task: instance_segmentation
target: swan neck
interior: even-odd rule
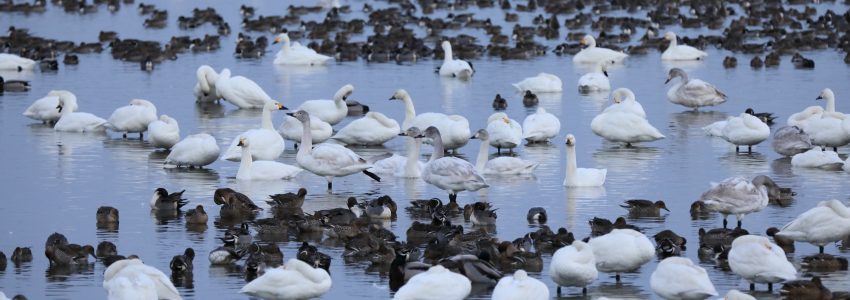
[[[266,129],[273,130],[273,124],[271,118],[271,110],[267,109],[263,109],[262,112],[261,121],[262,119],[262,124],[261,128]]]
[[[835,112],[835,101],[834,97],[826,97],[826,111],[829,112]]]
[[[414,105],[410,96],[404,96],[402,100],[404,102],[405,106],[405,119],[404,123],[408,124],[412,122],[416,116]],[[408,128],[403,128],[406,129]]]
[[[420,154],[421,139],[410,138],[414,140],[409,145],[407,156],[407,160],[405,164],[405,170],[411,170],[417,167],[419,152]]]
[[[487,140],[481,140],[481,142],[479,148],[479,152],[477,158],[475,167],[477,172],[482,173],[483,173],[485,167],[489,157],[488,156],[488,149],[489,145]]]
[[[438,134],[432,138],[433,142],[432,143],[433,148],[433,152],[429,162],[434,161],[443,157],[444,155],[444,148],[441,136]]]
[[[448,62],[453,60],[453,52],[451,46],[446,46],[448,47],[444,47],[444,62]]]
[[[668,47],[668,49],[672,49],[677,46],[677,39],[678,38],[674,37],[670,40],[670,43]]]
[[[576,181],[577,171],[577,163],[575,146],[567,146],[567,156],[566,165],[567,183],[573,183]]]
[[[250,150],[250,145],[244,145],[241,150],[241,159],[240,166],[237,172],[237,179],[243,178],[249,173],[252,166],[253,161],[252,160],[252,156]]]
[[[310,154],[312,150],[312,139],[310,127],[310,121],[309,119],[302,123],[303,131],[301,140],[301,144],[297,155],[304,154]]]

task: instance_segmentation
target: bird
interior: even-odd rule
[[[654,257],[655,252],[655,248],[646,236],[639,232],[631,229],[613,229],[610,233],[591,239],[588,243],[593,250],[593,253],[596,260],[596,268],[602,272],[615,273],[616,281],[620,283],[620,273],[625,272],[634,271]]]
[[[745,235],[737,238],[733,241],[728,256],[729,265],[732,271],[750,282],[750,290],[755,290],[755,283],[768,283],[768,291],[772,291],[772,284],[780,282],[794,280],[797,272],[794,266],[788,261],[782,248],[770,242],[766,237],[751,235]]]
[[[467,277],[450,271],[441,265],[436,265],[429,268],[428,271],[420,273],[414,276],[395,293],[393,299],[398,300],[438,299],[457,300],[462,300],[471,293],[471,282]]]
[[[399,100],[403,102],[405,106],[405,118],[400,129],[405,130],[411,127],[426,128],[430,126],[434,126],[440,130],[443,143],[443,150],[445,151],[459,148],[467,144],[471,134],[468,121],[465,117],[458,115],[448,115],[440,113],[427,112],[417,115],[414,108],[413,102],[408,93],[403,89],[398,89],[389,100]],[[428,144],[432,143],[431,138],[423,138],[423,143]]]
[[[766,207],[769,201],[768,190],[773,185],[771,180],[763,175],[754,177],[751,182],[742,177],[730,177],[718,183],[711,182],[711,188],[701,195],[699,201],[703,202],[709,210],[718,212],[724,215],[723,221],[724,229],[727,225],[726,216],[731,214],[735,215],[738,221],[737,227],[741,227],[741,221],[745,215],[752,213],[757,212]]]
[[[408,145],[408,151],[406,156],[394,154],[388,157],[374,161],[373,167],[368,170],[375,173],[392,174],[397,177],[406,178],[419,178],[421,175],[421,171],[424,167],[426,163],[419,161],[420,149],[422,141],[421,132],[418,127],[410,127],[398,136],[405,136],[413,139],[413,143]]]
[[[243,137],[249,141],[253,147],[251,149],[252,160],[274,160],[278,158],[284,150],[285,146],[285,142],[279,133],[274,128],[271,118],[271,112],[277,110],[287,110],[287,108],[278,102],[274,101],[267,101],[263,107],[261,119],[261,127],[245,131],[231,141],[230,145],[222,155],[221,160],[233,161],[237,161],[241,160],[242,149],[237,145],[239,141],[239,137]]]
[[[506,99],[502,98],[500,94],[497,94],[493,101],[492,105],[495,110],[504,110],[507,108],[508,104]]]
[[[526,90],[523,96],[523,105],[526,107],[531,107],[539,104],[539,100],[536,94],[529,90]]]
[[[521,127],[523,128],[522,138],[526,140],[529,144],[542,143],[546,143],[550,139],[559,136],[561,124],[558,118],[554,114],[548,113],[543,107],[538,107],[535,113],[527,116],[524,120]]]
[[[519,92],[531,91],[531,92],[536,94],[541,93],[559,93],[563,91],[562,82],[560,78],[553,74],[542,72],[537,75],[538,76],[526,78],[519,82],[512,84]]]
[[[23,80],[7,80],[0,76],[0,94],[7,91],[10,92],[22,92],[29,91],[31,88],[29,81]]]
[[[152,210],[178,210],[187,204],[188,200],[181,198],[185,190],[169,194],[166,189],[161,187],[156,189],[154,194],[150,201],[150,206]]]
[[[728,142],[734,144],[737,152],[739,151],[739,146],[747,146],[748,152],[752,153],[752,146],[760,143],[767,139],[770,135],[770,130],[769,126],[756,117],[745,112],[736,117],[731,117],[727,119],[726,124],[721,131],[721,137]]]
[[[185,214],[186,220],[186,225],[206,225],[208,221],[208,216],[203,206],[201,205],[197,205],[196,208],[187,210]]]
[[[512,154],[514,148],[520,145],[522,140],[522,129],[520,124],[516,121],[511,119],[504,112],[496,112],[489,116],[487,122],[488,141],[489,145],[497,148],[497,153],[500,153],[502,148],[507,148]]]
[[[172,274],[185,274],[193,272],[193,260],[195,256],[195,251],[191,248],[186,248],[183,253],[184,254],[173,256],[173,257],[169,264],[169,268],[172,270]]]
[[[850,133],[845,132],[845,128],[850,129],[850,122],[844,114],[835,110],[835,96],[833,91],[828,88],[824,88],[816,99],[826,101],[826,106],[821,113],[814,115],[806,120],[802,125],[803,130],[810,136],[813,145],[832,148],[837,152],[837,148],[850,143]]]
[[[791,165],[795,167],[829,169],[841,169],[844,165],[844,161],[840,158],[836,152],[830,151],[823,151],[820,149],[813,148],[805,152],[793,155],[791,159]]]
[[[461,191],[476,191],[489,186],[482,176],[476,171],[474,166],[467,161],[454,157],[448,157],[443,155],[443,145],[440,130],[433,126],[430,126],[424,132],[423,137],[431,138],[433,141],[434,150],[429,160],[422,171],[421,176],[424,181],[441,189],[449,192],[449,196],[450,202],[457,203],[457,193]]]
[[[168,299],[175,300],[182,299],[178,291],[167,276],[161,271],[153,267],[144,264],[138,258],[120,260],[110,265],[104,272],[103,287],[108,291],[108,299]]]
[[[448,41],[442,41],[441,46],[444,52],[444,57],[442,65],[438,69],[440,76],[453,77],[465,79],[471,77],[475,71],[471,64],[467,61],[453,58],[453,53],[451,43]]]
[[[470,139],[479,139],[481,143],[475,167],[479,174],[501,175],[522,174],[531,174],[536,169],[539,163],[514,157],[504,156],[500,156],[489,160],[488,147],[489,134],[486,129],[479,129]]]
[[[681,257],[668,257],[660,262],[651,276],[650,281],[650,285],[653,291],[664,299],[705,299],[712,296],[717,296],[718,294],[705,269],[693,263],[690,259]]]
[[[689,79],[688,74],[683,70],[679,68],[672,68],[669,72],[665,85],[678,76],[680,80],[668,89],[667,96],[670,102],[690,108],[696,109],[707,106],[714,106],[727,102],[727,96],[711,84],[699,79]]]
[[[779,292],[780,295],[788,299],[835,299],[832,292],[828,288],[824,286],[819,276],[814,276],[809,280],[796,280],[784,283]]]
[[[199,134],[189,135],[172,147],[163,164],[179,167],[185,166],[192,167],[202,167],[211,164],[217,160],[220,154],[220,149],[214,137],[204,132]]]
[[[546,210],[542,207],[533,207],[531,208],[530,208],[527,214],[527,219],[529,223],[534,223],[545,224],[548,218],[548,216]]]
[[[140,140],[143,136],[143,133],[148,130],[148,125],[157,120],[157,110],[155,105],[148,100],[138,99],[132,99],[127,106],[121,107],[115,110],[107,120],[105,127],[113,131],[122,132],[125,139],[128,133],[139,133]]]
[[[218,78],[215,83],[216,91],[223,99],[242,109],[255,109],[265,107],[266,103],[274,100],[255,82],[243,76],[237,76],[231,77],[231,71],[225,67],[219,74]]]
[[[310,100],[306,101],[296,108],[295,111],[302,110],[307,112],[311,115],[331,125],[335,125],[342,121],[348,114],[348,107],[345,101],[354,91],[354,87],[350,84],[346,84],[339,89],[335,94],[333,100]]]
[[[314,50],[304,46],[297,42],[291,43],[290,39],[287,32],[283,32],[275,37],[273,44],[283,43],[282,47],[277,53],[273,62],[275,65],[322,65],[333,58],[325,55],[319,54]]]
[[[31,119],[41,121],[46,124],[49,123],[56,123],[62,115],[56,108],[59,104],[60,98],[64,99],[65,106],[63,107],[63,111],[67,111],[74,112],[78,109],[75,95],[69,91],[63,90],[52,90],[45,96],[33,102],[23,113],[23,115]],[[71,98],[74,100],[67,100]]]
[[[838,200],[820,201],[814,208],[813,208],[801,214],[796,218],[781,228],[776,236],[790,239],[799,242],[807,242],[815,245],[819,247],[819,253],[824,253],[824,245],[841,240],[850,235],[850,209]]]
[[[611,90],[607,69],[610,62],[604,61],[597,64],[593,71],[585,74],[580,77],[578,81],[578,92],[585,94],[595,92],[601,92]]]
[[[569,187],[585,187],[602,186],[605,181],[607,173],[607,169],[577,168],[577,162],[575,146],[575,136],[569,133],[566,137],[567,152],[566,175],[563,185]]]
[[[609,141],[619,143],[625,143],[627,147],[631,147],[633,143],[655,141],[666,137],[647,121],[645,114],[641,116],[642,109],[636,110],[637,106],[632,106],[616,95],[629,95],[624,91],[615,90],[614,103],[591,120],[591,129],[593,133]],[[627,96],[625,99],[633,99]]]
[[[178,122],[173,118],[167,115],[163,114],[156,120],[148,124],[149,140],[151,145],[157,148],[169,149],[180,141],[180,131]]]
[[[398,122],[379,112],[367,112],[364,117],[352,121],[330,138],[348,145],[373,146],[379,146],[397,136],[400,131],[400,126]]]
[[[303,170],[297,167],[285,164],[275,161],[253,161],[251,154],[251,143],[246,137],[240,137],[237,146],[242,147],[242,159],[236,177],[239,180],[265,180],[292,179]]]
[[[116,208],[108,206],[102,206],[97,209],[96,215],[96,222],[99,226],[103,226],[109,224],[115,224],[119,223],[119,212]]]
[[[570,286],[582,287],[582,294],[586,294],[587,291],[586,286],[595,281],[598,277],[598,273],[596,265],[596,261],[593,250],[591,246],[581,241],[575,241],[570,245],[558,249],[553,255],[551,260],[549,274],[551,279],[559,286],[556,288],[558,297],[561,293],[561,287],[572,287]]]
[[[219,78],[219,73],[214,70],[210,65],[202,65],[197,69],[196,74],[197,82],[193,89],[193,93],[196,98],[196,103],[201,103],[218,102],[221,98],[218,91],[216,89],[215,85]]]
[[[284,120],[278,128],[277,130],[284,140],[288,140],[294,142],[295,149],[297,149],[300,142],[303,131],[303,128],[301,122],[290,116],[284,116]],[[311,134],[314,143],[321,143],[329,139],[334,134],[332,125],[316,117],[311,115],[311,129]]]
[[[752,108],[747,108],[744,112],[754,116],[755,116],[765,123],[765,124],[772,125],[777,117],[772,115],[774,114],[773,113],[767,112],[756,113]]]
[[[549,299],[549,291],[545,284],[534,278],[529,277],[525,270],[518,270],[514,272],[513,276],[507,276],[499,280],[494,289],[492,295],[492,300],[528,299],[531,300],[544,300]]]
[[[73,111],[64,109],[65,105],[73,108],[77,107],[76,97],[59,97],[57,106],[55,108],[60,115],[59,119],[54,126],[54,130],[62,132],[102,132],[106,129],[105,125],[107,121],[90,113]]]
[[[586,35],[581,39],[580,44],[586,47],[573,56],[573,64],[591,64],[595,65],[601,62],[619,63],[625,60],[628,56],[627,54],[609,49],[596,46],[596,40],[590,35]]]
[[[799,126],[785,126],[775,131],[771,143],[773,150],[784,156],[793,156],[807,151],[813,148],[811,141],[811,139],[806,132],[802,130]]]
[[[666,32],[664,35],[664,39],[669,41],[669,45],[662,54],[661,59],[664,61],[699,60],[704,60],[708,54],[689,45],[678,45],[676,34],[672,32]]]
[[[332,280],[329,274],[323,269],[319,268],[315,268],[300,260],[296,259],[290,259],[283,266],[266,270],[265,274],[255,279],[244,286],[240,289],[240,293],[247,294],[256,297],[271,299],[303,299],[316,298],[328,292],[332,285]]]

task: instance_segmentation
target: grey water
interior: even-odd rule
[[[5,79],[31,79],[32,91],[0,95],[0,250],[9,255],[16,246],[33,246],[35,261],[0,270],[0,290],[10,296],[20,292],[31,299],[86,299],[106,297],[102,284],[103,264],[70,273],[49,269],[42,244],[53,231],[63,233],[74,243],[95,245],[101,241],[113,241],[122,255],[134,254],[168,274],[169,259],[191,246],[196,252],[193,287],[178,289],[186,299],[246,299],[237,291],[247,282],[239,269],[209,266],[205,255],[219,244],[224,228],[212,224],[218,211],[211,197],[217,187],[232,187],[264,206],[267,195],[309,189],[304,211],[344,206],[347,196],[362,198],[385,194],[399,202],[399,219],[386,224],[401,240],[412,219],[404,210],[410,199],[446,198],[446,193],[421,181],[385,177],[378,183],[358,174],[335,180],[333,193],[327,193],[324,179],[305,172],[292,181],[236,182],[238,163],[217,161],[204,170],[174,170],[161,167],[166,155],[143,142],[112,133],[104,135],[61,133],[20,115],[31,102],[58,88],[76,93],[82,111],[104,117],[133,98],[151,99],[159,112],[178,119],[182,136],[203,132],[212,134],[224,150],[238,133],[259,126],[259,111],[239,110],[229,104],[198,106],[192,95],[196,67],[205,64],[253,79],[272,97],[292,109],[308,99],[329,99],[339,87],[350,82],[356,88],[352,98],[399,121],[404,119],[403,105],[386,100],[400,87],[410,92],[418,112],[443,112],[468,117],[472,131],[485,127],[493,98],[498,92],[509,100],[508,115],[519,122],[535,110],[524,108],[512,84],[543,71],[560,76],[565,86],[562,94],[541,95],[540,105],[561,119],[561,135],[549,145],[517,148],[520,157],[541,163],[533,177],[488,177],[491,188],[458,196],[461,204],[487,200],[498,208],[497,238],[510,241],[536,229],[524,220],[528,208],[541,205],[550,213],[549,227],[565,227],[581,238],[591,233],[587,222],[594,217],[615,218],[628,213],[617,205],[630,198],[664,199],[671,211],[656,219],[628,219],[649,236],[669,228],[688,239],[687,257],[697,262],[698,229],[721,227],[720,216],[692,221],[687,209],[711,183],[733,176],[752,177],[763,173],[798,192],[793,204],[784,208],[772,206],[746,217],[743,224],[751,233],[763,235],[766,227],[781,226],[823,200],[836,199],[848,203],[850,175],[842,171],[797,169],[770,149],[769,140],[755,147],[753,154],[739,153],[725,141],[706,136],[700,127],[739,114],[749,107],[778,114],[777,130],[789,115],[813,104],[823,87],[835,90],[838,111],[848,111],[850,68],[842,62],[843,54],[831,49],[803,53],[818,64],[814,70],[796,70],[785,55],[779,67],[754,70],[746,64],[752,56],[710,49],[707,61],[683,66],[692,77],[711,82],[729,96],[728,103],[694,112],[667,101],[666,70],[672,66],[661,63],[658,51],[629,57],[624,65],[609,71],[612,88],[630,87],[647,112],[648,120],[668,138],[628,149],[604,141],[590,132],[590,120],[608,104],[608,95],[580,96],[574,86],[584,70],[573,66],[571,56],[548,55],[530,60],[506,61],[484,57],[474,60],[476,74],[468,81],[440,77],[432,71],[442,61],[428,59],[412,64],[345,62],[310,68],[279,67],[272,64],[277,49],[273,44],[265,57],[257,60],[238,60],[232,54],[240,22],[237,2],[155,1],[156,6],[169,10],[169,26],[160,30],[145,29],[135,6],[126,6],[116,13],[68,14],[52,4],[44,14],[1,14],[0,27],[27,27],[33,35],[64,40],[94,42],[100,30],[116,30],[122,38],[154,39],[165,43],[171,36],[216,34],[211,25],[188,31],[178,29],[175,20],[178,15],[189,15],[195,6],[212,6],[230,23],[234,33],[222,40],[222,50],[210,53],[183,53],[178,60],[163,62],[152,73],[141,72],[137,64],[113,60],[108,53],[80,55],[79,66],[60,65],[58,73],[2,73]],[[334,257],[331,271],[333,286],[323,299],[390,299],[387,275],[367,269],[368,263],[345,263],[341,257],[342,249],[320,244],[320,250]],[[185,191],[191,206],[203,204],[212,217],[206,231],[188,231],[182,219],[160,219],[149,211],[148,201],[157,187]],[[656,299],[648,284],[658,259],[625,276],[621,285],[604,272],[589,288],[589,297]],[[576,135],[579,167],[608,168],[608,179],[601,189],[564,188],[565,150],[563,136],[569,133]],[[735,274],[715,268],[714,262],[701,262],[720,294],[732,289],[747,290],[748,283]],[[117,231],[96,230],[95,209],[104,205],[119,208],[121,221]],[[819,275],[830,290],[850,290],[850,274],[846,271],[823,273],[799,272],[799,276]],[[364,157],[389,152],[403,153],[403,140],[394,139],[381,148],[353,149]],[[285,14],[285,4],[274,1],[247,1],[264,15]],[[788,255],[798,267],[802,257],[818,252],[815,246],[798,244],[796,253]],[[554,296],[555,286],[548,278],[549,255],[544,255],[544,272],[530,274],[546,283]],[[460,156],[474,161],[479,143],[474,140],[460,150]],[[294,257],[299,241],[278,243],[288,259]],[[725,70],[720,62],[729,54],[739,59],[739,67]],[[279,161],[294,164],[295,152],[290,142]],[[498,8],[471,12],[501,20]],[[848,251],[829,244],[826,252],[848,257]],[[341,1],[351,6],[357,18],[364,1]],[[490,298],[486,289],[469,296],[475,299]],[[778,298],[778,293],[755,293],[761,299]],[[581,297],[580,291],[567,288],[567,298]],[[284,114],[274,112],[274,122],[278,127]],[[521,21],[528,23],[534,14],[521,13]],[[334,128],[339,129],[354,118],[350,117]],[[838,149],[844,159],[849,149]],[[431,153],[426,145],[422,157]]]

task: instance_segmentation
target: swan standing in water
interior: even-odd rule
[[[760,175],[749,181],[741,177],[734,177],[728,178],[718,183],[711,182],[711,188],[702,194],[699,200],[706,204],[709,210],[718,212],[723,215],[723,225],[725,229],[727,225],[726,217],[731,214],[735,215],[737,219],[737,227],[741,227],[741,221],[746,214],[757,212],[766,207],[769,201],[768,190],[776,187],[772,180],[766,176]]]
[[[248,109],[263,108],[267,102],[273,101],[269,95],[255,82],[245,77],[241,76],[231,77],[231,73],[229,69],[225,68],[221,72],[215,83],[217,93],[222,98],[236,106],[242,109]]]
[[[480,129],[473,135],[472,139],[479,139],[481,142],[475,168],[479,174],[505,175],[518,174],[532,174],[539,164],[536,162],[525,160],[513,157],[501,156],[488,160],[488,144],[489,136],[488,131],[484,129]]]
[[[752,152],[752,146],[760,143],[767,139],[770,135],[770,129],[768,125],[763,122],[757,117],[746,112],[737,117],[731,117],[727,119],[726,124],[721,131],[721,137],[736,146],[736,152],[739,152],[739,146],[747,146],[748,152]]]
[[[522,126],[523,132],[522,136],[529,144],[540,143],[546,143],[550,139],[559,135],[561,125],[559,119],[554,115],[547,112],[543,107],[538,107],[535,113],[528,116],[524,119]]]
[[[393,298],[395,300],[428,300],[432,299],[461,300],[467,297],[471,291],[471,281],[465,276],[450,271],[441,265],[436,265],[429,268],[428,271],[415,275],[396,292]]]
[[[60,112],[55,108],[58,106],[60,98],[69,99],[73,97],[74,101],[65,101],[66,105],[63,109],[74,113],[78,109],[75,95],[69,91],[61,90],[54,90],[49,92],[46,96],[35,101],[23,112],[23,115],[31,119],[41,121],[45,124],[50,123],[56,123],[61,116]]]
[[[302,123],[293,117],[286,115],[283,122],[279,127],[278,131],[285,140],[293,141],[297,150],[303,131]],[[314,143],[321,143],[329,139],[333,133],[333,129],[331,125],[311,115],[310,117],[311,121],[311,131]]]
[[[483,188],[489,187],[484,178],[480,176],[473,165],[466,161],[455,157],[444,157],[444,153],[442,140],[440,132],[436,127],[432,126],[426,129],[423,136],[433,140],[433,152],[429,160],[422,171],[421,177],[424,181],[441,189],[449,192],[449,196],[450,202],[457,202],[457,193],[461,191],[476,191]]]
[[[157,148],[169,149],[171,148],[180,141],[180,136],[179,123],[174,119],[164,114],[157,120],[152,122],[148,125],[149,141],[151,145]]]
[[[474,73],[474,69],[468,61],[457,59],[453,59],[453,53],[451,45],[449,41],[442,41],[441,46],[444,52],[444,59],[442,65],[438,69],[438,71],[441,76],[454,77],[465,79],[471,77]]]
[[[547,286],[542,282],[534,278],[529,277],[525,270],[518,270],[511,276],[506,276],[499,280],[494,289],[492,295],[492,300],[514,300],[518,299],[537,300],[549,300],[549,291]]]
[[[591,239],[588,243],[593,251],[596,262],[596,267],[599,271],[609,273],[615,273],[616,282],[620,282],[620,273],[633,271],[638,269],[644,264],[650,261],[655,255],[655,248],[647,237],[643,234],[637,231],[630,229],[613,229],[610,233]]]
[[[165,160],[165,164],[169,165],[173,165],[177,167],[187,166],[192,167],[202,167],[213,163],[220,156],[220,149],[214,137],[205,133],[190,135],[185,138],[173,146],[170,153]]]
[[[15,71],[32,70],[36,64],[34,60],[22,57],[14,54],[0,53],[0,70],[8,70]]]
[[[760,236],[750,235],[745,235],[737,238],[732,242],[728,257],[729,266],[733,272],[750,282],[750,290],[755,290],[755,283],[768,283],[768,291],[772,291],[772,284],[780,282],[792,280],[796,278],[796,270],[792,263],[787,260],[784,250],[780,247],[770,242],[768,238]]]
[[[661,261],[651,276],[650,281],[650,285],[653,291],[664,299],[705,299],[712,296],[717,296],[718,294],[705,269],[694,264],[690,259],[682,257],[670,257]]]
[[[727,96],[712,85],[699,79],[689,79],[688,75],[684,70],[677,68],[672,68],[669,72],[665,85],[676,77],[681,78],[679,82],[674,84],[668,91],[667,96],[670,102],[694,109],[701,107],[718,105],[726,102]]]
[[[330,276],[324,269],[318,268],[314,268],[308,264],[294,258],[287,261],[284,265],[277,268],[267,269],[264,274],[245,285],[239,292],[242,293],[266,299],[310,299],[319,297],[328,292],[332,285],[332,280]]]
[[[299,106],[295,111],[302,110],[307,112],[312,116],[330,124],[331,125],[335,125],[343,120],[348,115],[348,107],[345,101],[353,92],[354,88],[352,84],[346,84],[335,93],[333,100],[310,100],[306,101]]]
[[[569,187],[589,187],[602,186],[605,181],[607,173],[607,169],[577,168],[575,144],[576,143],[575,138],[571,133],[566,136],[567,157],[566,164],[566,176],[563,185]]]
[[[405,118],[400,129],[405,130],[411,127],[426,128],[431,126],[435,126],[440,130],[443,141],[443,150],[449,150],[456,149],[467,144],[471,134],[468,120],[462,116],[458,115],[452,115],[448,116],[441,113],[428,112],[417,115],[414,108],[413,102],[408,93],[403,89],[398,89],[389,100],[401,100],[405,105]],[[432,139],[423,139],[423,143],[432,144]]]
[[[832,147],[835,152],[837,148],[850,143],[850,132],[846,132],[843,127],[843,123],[847,117],[842,113],[835,111],[835,97],[833,92],[830,88],[825,88],[816,99],[826,101],[826,107],[822,113],[811,117],[801,126],[808,133],[812,140],[812,144],[823,147]]]
[[[123,132],[123,137],[126,138],[128,133],[139,133],[139,138],[141,139],[149,124],[157,120],[157,110],[154,104],[149,101],[141,99],[134,99],[129,102],[129,105],[117,108],[107,120],[105,126],[113,131],[119,132]]]
[[[285,32],[280,34],[274,39],[273,44],[283,43],[282,49],[278,51],[276,55],[273,63],[280,65],[321,65],[332,59],[331,57],[319,54],[314,50],[304,46],[297,42],[291,43],[287,33]]]
[[[275,131],[271,119],[271,112],[274,110],[288,110],[285,106],[275,101],[268,101],[265,105],[262,111],[261,122],[261,127],[256,129],[251,129],[244,132],[238,136],[244,137],[251,143],[252,147],[251,152],[253,160],[276,160],[285,149],[285,142],[279,133]],[[242,151],[237,144],[240,139],[234,138],[225,152],[222,156],[221,160],[236,161],[240,161]]]
[[[310,118],[309,113],[302,111],[297,112],[288,114],[301,122],[304,129],[302,136],[301,145],[296,155],[296,161],[300,167],[312,173],[325,178],[328,183],[328,190],[332,189],[332,181],[334,177],[342,177],[361,172],[375,180],[380,182],[380,177],[366,170],[372,167],[366,160],[343,146],[336,144],[324,143],[313,146],[310,128]]]
[[[389,99],[390,101],[395,100],[401,101],[405,106],[405,118],[400,129],[405,130],[411,127],[426,128],[433,125],[437,121],[448,116],[442,113],[438,113],[428,112],[417,115],[414,106],[413,101],[407,91],[403,89],[398,89]]]
[[[784,226],[776,236],[788,238],[798,242],[807,242],[815,245],[819,247],[819,253],[824,253],[824,245],[845,239],[850,233],[850,209],[838,200],[831,200],[829,201],[822,201],[815,207],[801,214],[795,219]]]
[[[408,149],[407,156],[403,156],[395,154],[387,158],[373,162],[373,168],[368,170],[375,173],[392,174],[397,177],[406,178],[419,178],[421,175],[421,171],[426,164],[418,160],[422,141],[420,128],[412,127],[397,135],[404,136],[414,139],[412,143],[408,143]]]
[[[239,141],[237,145],[242,148],[241,161],[236,177],[239,180],[268,180],[291,179],[295,177],[303,169],[275,161],[259,161],[253,162],[250,150],[251,146],[249,141],[243,137],[239,137]]]
[[[598,64],[602,62],[618,63],[623,61],[628,55],[624,53],[605,48],[597,47],[595,39],[590,35],[585,35],[579,43],[587,47],[577,53],[573,58],[573,64]]]
[[[542,93],[559,93],[563,91],[561,79],[555,75],[541,72],[536,77],[529,77],[517,83],[512,84],[514,87],[521,92],[530,91],[535,94]]]
[[[338,131],[335,135],[330,138],[349,145],[374,146],[379,146],[397,136],[400,131],[400,126],[398,122],[378,112],[369,112],[363,117],[353,121]]]
[[[641,105],[635,100],[630,90],[626,89],[619,89],[614,91],[613,96],[614,103],[594,118],[591,122],[591,128],[594,134],[612,142],[625,143],[627,147],[631,147],[632,143],[653,141],[665,138],[661,133],[646,120],[646,117]]]
[[[491,137],[489,140],[490,145],[497,148],[497,153],[500,153],[502,148],[507,148],[512,153],[514,148],[520,145],[522,140],[522,129],[519,123],[511,119],[504,112],[498,112],[491,115],[488,119],[487,131],[490,133]]]
[[[210,65],[201,65],[196,72],[197,82],[193,89],[193,93],[196,98],[196,103],[207,103],[219,101],[220,97],[215,87],[216,82],[218,81],[219,75]]]
[[[607,91],[610,90],[610,82],[608,77],[607,66],[611,63],[607,61],[597,63],[594,70],[581,76],[578,81],[578,89],[579,93],[586,93]]]
[[[587,291],[586,286],[590,284],[598,278],[598,272],[596,268],[596,260],[592,248],[587,244],[581,241],[575,241],[570,245],[559,249],[553,254],[549,270],[550,277],[557,285],[557,295],[560,296],[561,292],[561,287],[582,287],[582,294],[586,295]]]
[[[794,155],[791,160],[791,165],[795,167],[831,169],[840,169],[844,166],[844,161],[840,159],[837,153],[832,151],[823,151],[820,149],[814,148],[802,153]]]
[[[807,151],[813,148],[810,138],[806,132],[797,126],[786,126],[777,130],[774,134],[772,141],[772,148],[778,153],[784,156],[793,156]]]
[[[663,38],[669,41],[669,45],[666,50],[662,54],[661,59],[665,61],[700,60],[703,60],[708,54],[689,45],[678,45],[676,34],[672,32],[666,32]]]
[[[105,130],[105,125],[107,121],[90,113],[82,112],[77,112],[63,109],[65,106],[72,107],[77,107],[76,97],[59,97],[57,106],[55,108],[60,115],[59,119],[54,126],[54,130],[58,131],[73,132],[101,132]]]
[[[108,293],[108,299],[112,300],[135,299],[162,299],[177,300],[181,299],[178,291],[169,278],[161,271],[153,267],[144,264],[137,258],[130,258],[117,261],[111,264],[104,272],[104,280],[102,284]]]

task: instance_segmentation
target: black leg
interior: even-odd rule
[[[455,202],[456,204],[457,200],[457,194],[449,194],[449,198],[450,202]]]
[[[140,132],[139,135],[139,139],[142,140],[143,138],[143,132]]]
[[[621,278],[619,273],[618,272],[615,276],[615,279],[617,283],[619,283]]]
[[[560,297],[561,293],[561,288],[559,285],[556,289],[557,296]]]
[[[748,153],[752,153],[752,146],[748,146]]]
[[[772,292],[772,283],[768,283],[768,292]]]
[[[500,147],[497,146],[497,154],[500,154]]]
[[[127,134],[125,133],[121,136],[124,138],[128,137],[127,136]]]
[[[837,152],[837,147],[833,147],[834,152]]]
[[[755,285],[754,283],[750,283],[750,291],[754,291],[755,289]]]
[[[824,246],[819,246],[819,253],[822,254],[824,253]]]
[[[294,147],[297,151],[298,148],[298,145],[300,144],[296,143],[295,142]]]
[[[739,148],[736,144],[736,153],[740,152],[739,151]]]
[[[727,221],[725,217],[724,216],[723,223],[723,227],[724,229],[727,228]]]
[[[328,182],[327,185],[328,190],[332,190],[332,182]]]

